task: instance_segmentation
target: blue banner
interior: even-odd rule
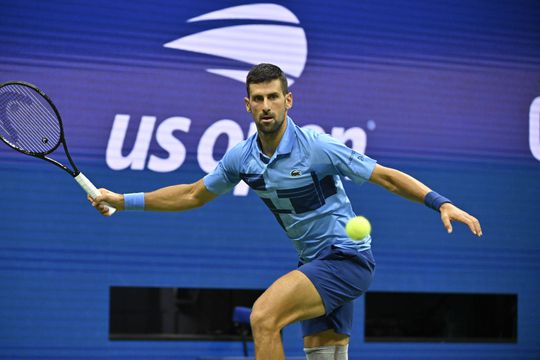
[[[213,169],[226,151],[256,130],[244,106],[245,75],[253,64],[272,61],[286,72],[295,104],[289,113],[297,124],[327,133],[384,165],[406,171],[480,219],[485,233],[479,240],[458,223],[452,235],[446,234],[437,213],[368,184],[360,186],[344,181],[355,211],[371,219],[374,254],[379,267],[371,289],[383,291],[514,293],[519,297],[518,344],[444,344],[368,344],[363,341],[363,298],[358,299],[350,358],[386,358],[399,351],[403,359],[447,355],[463,359],[500,358],[525,359],[539,356],[540,308],[538,219],[540,196],[540,8],[536,1],[414,1],[305,1],[264,3],[231,1],[174,2],[162,0],[131,2],[0,1],[0,81],[23,80],[37,85],[52,98],[62,115],[67,143],[76,165],[98,186],[121,192],[149,191],[165,185],[195,182]],[[109,287],[114,286],[143,286],[262,289],[296,266],[295,250],[267,208],[244,183],[202,208],[184,213],[122,213],[103,219],[87,202],[85,195],[71,178],[45,162],[18,154],[2,144],[0,151],[0,181],[3,191],[0,250],[0,358],[196,358],[203,355],[229,356],[241,354],[241,344],[214,342],[109,342],[108,337]],[[287,356],[302,356],[300,329],[295,324],[283,332]]]

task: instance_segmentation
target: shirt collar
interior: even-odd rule
[[[291,118],[287,115],[287,127],[283,136],[276,150],[276,154],[281,155],[291,154],[294,142],[294,133],[295,133],[294,129],[295,125]]]

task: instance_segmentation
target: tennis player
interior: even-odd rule
[[[301,320],[307,360],[347,360],[349,338],[351,333],[353,312],[353,301],[367,290],[372,280],[375,269],[375,262],[370,249],[371,237],[367,236],[360,241],[353,241],[346,236],[345,227],[347,220],[355,216],[339,177],[346,176],[359,184],[369,181],[410,200],[425,204],[439,212],[446,231],[452,232],[452,220],[466,224],[474,235],[481,236],[482,230],[477,219],[455,206],[452,202],[405,173],[381,165],[366,155],[357,153],[328,135],[298,127],[288,115],[293,103],[293,94],[289,92],[286,78],[280,68],[271,64],[260,64],[253,67],[247,76],[245,106],[255,121],[257,133],[237,145],[225,154],[214,171],[193,184],[180,184],[145,193],[118,194],[101,188],[102,196],[90,201],[103,215],[107,215],[106,202],[120,210],[182,211],[202,206],[219,195],[228,192],[241,180],[246,182],[268,207],[293,243],[299,257],[299,267],[276,280],[254,304],[251,319],[257,360],[273,360],[284,359],[280,331],[285,325]]]

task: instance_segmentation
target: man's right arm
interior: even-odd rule
[[[151,192],[144,193],[144,210],[151,211],[183,211],[199,207],[216,198],[218,195],[208,190],[205,185],[203,179],[191,184],[182,184],[164,187]],[[89,196],[89,200],[96,209],[103,215],[108,215],[108,210],[103,204],[105,202],[119,210],[124,210],[124,195],[112,192],[106,189],[99,189],[102,195],[92,200]]]

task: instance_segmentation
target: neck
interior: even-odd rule
[[[264,154],[270,157],[274,154],[284,134],[288,124],[288,122],[286,118],[283,123],[283,124],[277,132],[273,133],[267,134],[260,132],[258,132],[258,140],[259,138],[261,148]]]

